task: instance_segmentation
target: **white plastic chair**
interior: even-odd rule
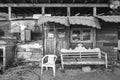
[[[56,68],[55,64],[57,57],[56,55],[45,55],[42,59],[41,70],[41,74],[42,76],[43,68],[44,67],[45,67],[47,72],[48,68],[48,67],[52,67],[53,69],[53,76],[55,76],[55,72]],[[45,63],[46,58],[47,60]]]

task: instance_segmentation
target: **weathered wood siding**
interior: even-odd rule
[[[93,47],[93,43],[82,43],[84,47],[88,48],[92,48]],[[79,43],[72,43],[71,41],[70,46],[70,48],[74,49]]]
[[[118,46],[118,26],[120,26],[116,23],[111,23],[103,22],[105,23],[101,23],[101,29],[96,29],[96,46],[94,47],[97,47],[101,49],[103,51],[107,52],[108,54],[108,58],[109,62],[113,62],[113,61],[117,60],[117,52],[114,48]],[[57,32],[56,33],[55,31],[56,38],[52,40],[53,39],[49,40],[51,39],[47,39],[46,45],[47,49],[46,47],[47,53],[48,53],[50,54],[54,52],[54,49],[56,49],[56,53],[55,54],[59,55],[59,52],[61,48],[73,48],[73,49],[80,43],[75,43],[71,42],[70,38],[71,34],[71,28],[64,28],[66,29],[65,31],[66,33],[64,34],[66,34],[64,39],[58,39],[57,35],[58,36]],[[93,48],[93,42],[89,42],[91,43],[83,43],[83,47],[84,46],[87,48]],[[56,31],[57,31],[58,25],[56,28]]]
[[[59,54],[61,49],[64,48],[68,48],[69,42],[69,31],[67,30],[69,30],[66,26],[58,24],[54,24],[50,25],[50,24],[47,26],[45,27],[49,27],[48,30],[53,28],[54,29],[52,33],[53,33],[54,37],[53,38],[49,38],[48,39],[47,34],[49,34],[49,31],[46,32],[46,36],[44,37],[45,39],[43,40],[47,41],[45,43],[46,48],[45,51],[46,49],[46,54],[56,54],[57,56],[61,55]]]
[[[104,23],[102,24],[101,25],[101,29],[100,30],[96,30],[96,47],[98,47],[103,51],[107,52],[108,54],[108,59],[109,61],[113,61],[117,60],[117,51],[114,50],[114,48],[118,46],[118,30],[117,32],[118,28],[117,29],[118,25],[119,24],[111,23]]]
[[[60,55],[60,50],[64,48],[67,49],[69,48],[69,27],[63,26],[62,28],[59,24],[56,28],[57,30],[57,44],[56,42],[57,50],[57,55]],[[61,38],[59,37],[61,33],[62,32],[62,34],[65,33],[64,35],[65,36]],[[61,29],[62,31],[58,31]],[[61,28],[60,29],[60,27],[61,27]]]
[[[115,62],[113,61],[117,60],[117,50],[113,49],[118,46],[118,26],[120,26],[116,23],[112,23],[102,22],[101,25],[101,29],[96,29],[96,45],[95,43],[96,46],[94,47],[97,47],[101,49],[103,51],[107,52],[108,54],[108,58],[109,62]],[[87,48],[93,48],[93,42],[89,43],[82,43],[84,47],[85,46]],[[70,41],[70,46],[69,47],[74,49],[77,45],[78,44],[80,43],[74,43]],[[72,27],[74,27],[73,25]]]
[[[3,32],[4,34],[4,36],[8,36],[12,35],[8,32],[10,32],[10,21],[5,20],[1,20],[0,23],[0,33],[1,37]]]
[[[55,50],[56,48],[55,44],[56,46],[55,41],[54,39],[47,39],[46,44],[46,54],[53,54],[57,51]]]

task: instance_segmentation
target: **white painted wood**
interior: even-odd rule
[[[105,65],[106,68],[108,68],[107,53],[103,52],[91,52],[79,51],[73,52],[69,51],[71,52],[62,52],[60,53],[61,57],[61,61],[62,69],[64,69],[64,65],[88,65],[86,64],[91,65]]]

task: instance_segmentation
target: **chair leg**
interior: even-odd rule
[[[41,74],[42,76],[43,68],[43,67],[41,67]]]
[[[62,69],[64,69],[64,65],[62,63],[61,66],[62,64]]]
[[[48,71],[48,67],[46,67],[46,71]]]
[[[54,66],[53,68],[53,75],[55,78],[55,72],[56,68]]]

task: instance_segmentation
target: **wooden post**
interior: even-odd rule
[[[43,34],[43,55],[47,54],[46,53],[46,28],[44,23],[42,24]],[[42,16],[44,16],[45,12],[45,8],[46,7],[42,6]]]
[[[8,9],[8,20],[11,20],[11,6],[9,6]]]
[[[96,16],[97,14],[97,8],[95,7],[93,7],[93,16]]]
[[[54,47],[53,45],[54,49],[54,53],[56,56],[57,48],[57,38],[56,33],[57,29],[56,31],[56,25],[54,25],[54,42],[53,43]]]
[[[93,48],[97,47],[96,46],[96,29],[94,29],[93,32]]]
[[[46,7],[42,6],[42,16],[46,15],[45,14],[45,8]]]
[[[96,46],[96,29],[94,29],[93,32],[93,48],[97,47]],[[95,7],[93,7],[93,16],[96,16],[97,14],[97,8]]]
[[[45,56],[46,52],[46,26],[43,24],[45,23],[42,24],[43,30],[43,53]]]
[[[67,37],[66,38],[67,48],[71,47],[70,46],[70,39],[69,41],[70,37],[70,27],[66,27],[65,29],[67,30],[65,30],[67,34],[66,35]],[[71,7],[67,7],[67,16],[70,17],[71,15]]]
[[[105,55],[106,66],[105,64],[106,68],[108,68],[108,63],[107,52]]]
[[[67,7],[67,16],[69,16],[71,15],[70,12],[71,14],[70,7]]]

